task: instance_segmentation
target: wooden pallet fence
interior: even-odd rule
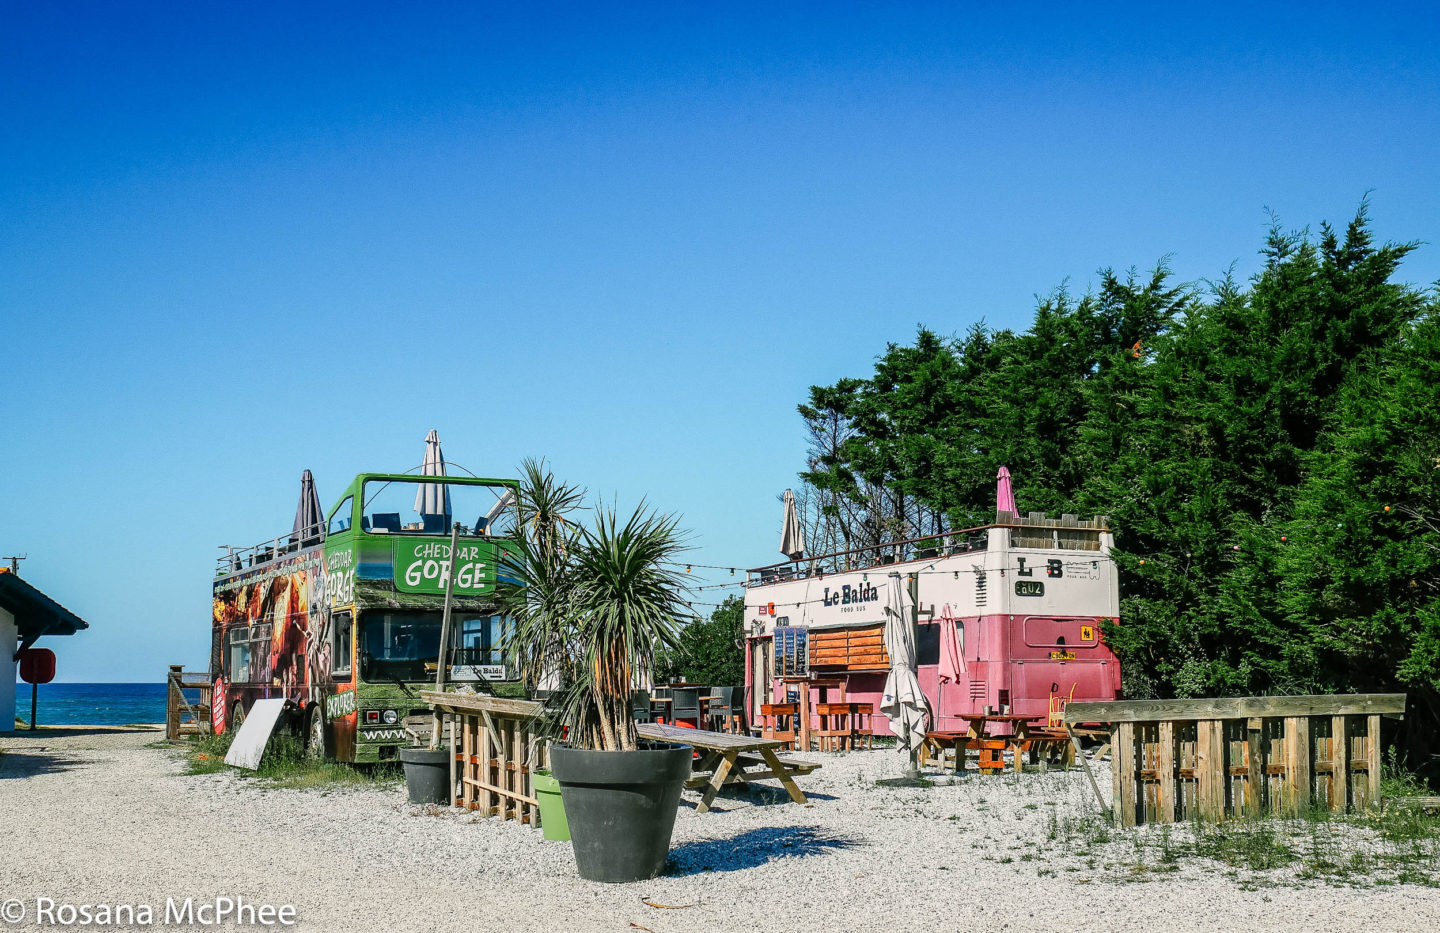
[[[1298,816],[1319,805],[1334,812],[1379,808],[1381,769],[1380,718],[1403,716],[1405,694],[1225,698],[1161,701],[1074,702],[1065,709],[1066,724],[1107,723],[1112,725],[1112,813],[1119,826],[1199,818],[1211,821],[1276,814]]]
[[[884,644],[884,629],[881,625],[850,628],[809,629],[809,667],[813,669],[836,669],[856,671],[884,671],[889,669],[889,657]]]
[[[445,692],[422,691],[421,698],[450,719],[451,781],[455,806],[539,827],[540,814],[533,784],[533,772],[548,768],[548,747],[540,729],[543,706],[538,702]]]
[[[167,674],[166,740],[175,740],[185,736],[210,734],[212,730],[211,712],[213,697],[213,684],[208,672],[185,672],[182,665],[170,665]],[[196,702],[189,702],[186,691],[199,694]]]

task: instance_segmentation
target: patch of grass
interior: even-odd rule
[[[221,735],[201,735],[196,738],[186,755],[187,774],[207,774],[220,772],[229,769],[224,760],[233,739],[233,734],[228,732]]]
[[[1116,830],[1099,818],[1051,819],[1037,848],[1043,860],[1057,858],[1070,863],[1083,859],[1086,866],[1103,872],[1103,880],[1118,882],[1156,880],[1189,864],[1218,867],[1244,891],[1277,885],[1322,884],[1356,886],[1404,884],[1440,887],[1440,819],[1408,807],[1388,812],[1341,816],[1325,813],[1292,819],[1236,820],[1214,823],[1197,822]]]
[[[1399,760],[1396,747],[1393,745],[1388,748],[1382,769],[1381,794],[1386,799],[1401,797],[1430,796],[1434,792],[1418,776],[1403,766]]]
[[[390,762],[368,767],[330,761],[319,761],[306,757],[303,744],[292,735],[281,735],[272,739],[254,776],[278,787],[301,789],[338,789],[392,784],[403,776],[399,764]]]
[[[1251,871],[1266,871],[1288,866],[1297,855],[1271,824],[1266,822],[1252,823],[1232,821],[1212,824],[1197,824],[1190,847],[1191,854],[1233,867],[1245,868]]]
[[[350,788],[391,786],[404,778],[399,763],[389,762],[368,766],[329,761],[318,761],[306,757],[303,742],[289,733],[278,733],[272,737],[257,770],[233,769],[223,761],[233,738],[232,732],[217,736],[200,736],[186,753],[187,774],[207,774],[233,770],[241,777],[259,781],[270,787],[325,791]]]

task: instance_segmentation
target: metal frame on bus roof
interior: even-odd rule
[[[1043,512],[1031,512],[1023,518],[1013,512],[997,512],[997,520],[989,524],[896,540],[778,562],[746,570],[747,575],[758,575],[758,579],[746,579],[745,587],[766,586],[805,578],[814,573],[840,573],[919,562],[987,549],[987,541],[975,546],[970,539],[952,544],[952,539],[962,536],[972,537],[995,528],[1065,531],[1099,534],[1109,532],[1108,516],[1096,515],[1092,520],[1082,521],[1076,515],[1064,514],[1057,518],[1050,518]],[[871,563],[862,562],[835,569],[813,569],[816,564],[838,558],[866,554],[877,554]],[[887,561],[880,556],[884,552],[908,546],[913,550],[936,551],[923,556],[897,556]],[[1052,547],[1068,550],[1057,538]],[[937,542],[933,547],[917,548],[912,546]],[[1074,550],[1098,550],[1098,539],[1096,548],[1074,548]],[[793,571],[787,576],[781,575],[784,570]],[[1011,545],[1025,548],[1031,545]]]

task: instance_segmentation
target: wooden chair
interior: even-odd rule
[[[775,704],[763,704],[761,709],[763,721],[762,738],[785,741],[790,749],[794,748],[797,738],[798,703],[777,703]]]
[[[819,726],[812,734],[817,737],[819,750],[823,752],[848,750],[854,747],[853,703],[816,703],[816,710]]]
[[[866,749],[871,749],[873,745],[873,724],[874,708],[873,703],[861,703],[851,702],[851,720],[852,732],[851,747],[857,749],[862,746]]]
[[[1064,713],[1066,706],[1071,700],[1077,685],[1073,683],[1068,695],[1063,695],[1050,691],[1046,726],[1047,731],[1063,731],[1065,723],[1064,718]]]

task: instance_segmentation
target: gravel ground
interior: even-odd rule
[[[543,842],[539,831],[455,811],[435,813],[406,805],[401,788],[326,792],[271,789],[229,773],[189,776],[176,752],[152,747],[156,732],[93,728],[0,738],[0,899],[19,898],[33,910],[30,920],[1,929],[32,929],[35,897],[75,904],[149,903],[162,912],[166,898],[237,896],[251,903],[294,904],[302,931],[652,930],[656,933],[746,931],[927,930],[1440,930],[1440,890],[1412,885],[1353,887],[1267,881],[1259,886],[1213,863],[1194,862],[1142,884],[1116,880],[1148,877],[1057,827],[1093,814],[1093,800],[1082,772],[942,779],[932,788],[890,788],[875,783],[900,771],[896,751],[813,756],[824,766],[801,783],[813,804],[797,807],[778,791],[723,794],[710,814],[697,814],[689,792],[676,823],[670,874],[636,885],[601,885],[578,880],[569,844]],[[656,902],[685,909],[656,909],[641,900]]]

